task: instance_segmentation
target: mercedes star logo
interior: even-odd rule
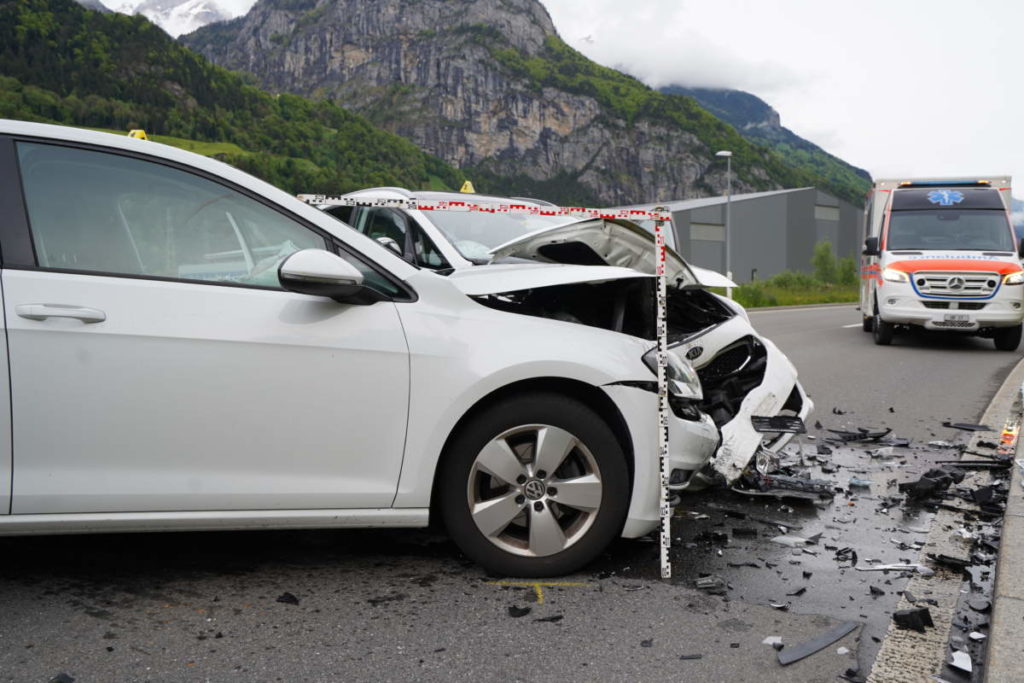
[[[966,283],[964,277],[955,276],[947,279],[947,285],[948,289],[958,291],[964,289]]]

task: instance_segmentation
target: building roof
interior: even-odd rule
[[[679,200],[655,203],[659,206],[664,207],[673,212],[695,209],[726,203],[726,196],[709,197]],[[812,187],[799,188],[750,193],[736,194],[731,197],[731,202],[736,202],[785,194],[814,188]],[[613,209],[638,208],[642,207],[649,208],[655,204],[650,203],[625,206],[607,207]]]

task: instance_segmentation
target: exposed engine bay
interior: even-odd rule
[[[479,303],[503,311],[548,318],[592,326],[651,340],[655,339],[655,280],[650,277],[606,282],[560,285],[499,294],[472,297]],[[736,313],[710,293],[699,287],[669,288],[667,299],[668,337],[670,344],[682,341],[694,334],[732,318]]]

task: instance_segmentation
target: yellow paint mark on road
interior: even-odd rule
[[[530,587],[534,588],[537,598],[537,604],[544,604],[545,600],[543,590],[544,587],[560,587],[565,586],[576,587],[589,585],[584,582],[541,582],[519,581],[492,581],[494,582],[487,582],[491,585],[502,586],[507,586]]]

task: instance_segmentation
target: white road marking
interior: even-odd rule
[[[861,323],[855,323],[853,324],[843,325],[842,328],[852,328],[857,327],[861,325]]]

